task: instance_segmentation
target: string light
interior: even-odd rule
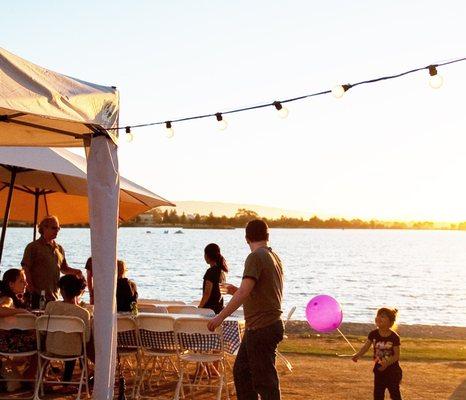
[[[133,134],[131,132],[131,127],[127,126],[126,128],[125,126],[125,134],[126,132],[125,138],[126,142],[130,143],[131,142],[133,141]]]
[[[166,134],[167,138],[173,138],[174,134],[174,129],[173,129],[171,121],[167,121],[165,124]]]
[[[340,85],[335,86],[332,90],[326,90],[278,101],[228,110],[221,113],[206,114],[191,116],[165,121],[152,122],[122,127],[119,126],[106,128],[109,131],[116,131],[129,128],[138,128],[165,124],[167,131],[167,137],[171,138],[174,134],[172,123],[182,122],[206,118],[216,117],[218,122],[226,126],[226,122],[223,117],[223,115],[259,109],[274,106],[281,118],[286,118],[289,112],[282,104],[306,99],[331,93],[337,98],[341,98],[347,90],[354,87],[398,78],[410,74],[425,70],[429,70],[430,77],[429,84],[434,88],[438,88],[443,84],[443,79],[437,72],[437,67],[466,61],[466,57],[464,57],[426,66],[420,67],[399,73],[375,78],[358,82],[352,84]],[[94,132],[84,132],[91,135]],[[219,120],[217,115],[220,114],[221,119]]]
[[[335,86],[332,90],[332,93],[335,98],[341,98],[344,94],[345,92],[351,88],[351,85],[349,84],[345,84],[347,85],[339,85]]]
[[[275,101],[273,104],[276,109],[278,113],[279,117],[283,119],[287,117],[289,113],[289,110],[285,107],[278,101]]]
[[[430,76],[429,80],[429,84],[433,89],[437,89],[441,87],[443,83],[443,77],[437,73],[437,70],[435,65],[431,65],[428,67]]]
[[[215,115],[218,122],[218,129],[223,131],[224,130],[227,128],[228,124],[226,120],[223,117],[221,113],[216,113]]]

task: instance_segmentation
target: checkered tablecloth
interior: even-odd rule
[[[231,354],[235,354],[239,348],[244,330],[244,322],[235,320],[227,320],[223,322],[223,335],[225,352]],[[139,332],[141,340],[143,346],[151,348],[155,350],[160,349],[169,349],[174,350],[176,349],[174,336],[174,332],[152,332],[142,329]],[[182,334],[179,339],[183,341],[184,347],[199,351],[220,350],[220,342],[218,336],[212,335],[190,334]],[[118,347],[123,349],[126,348],[133,348],[138,346],[137,338],[134,331],[128,331],[124,332],[118,332],[117,337]]]
[[[227,320],[223,322],[223,334],[225,351],[230,354],[236,354],[240,346],[241,340],[244,333],[245,327],[244,322],[240,321],[231,320]]]

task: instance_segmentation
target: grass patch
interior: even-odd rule
[[[466,361],[466,340],[413,339],[407,338],[401,338],[401,359],[408,361]],[[281,343],[279,347],[280,352],[324,356],[334,356],[337,354],[352,354],[353,352],[349,345],[345,342],[343,338],[333,337],[290,337]],[[349,340],[358,351],[367,338],[361,337],[349,336]],[[366,353],[365,357],[372,358],[372,348]]]

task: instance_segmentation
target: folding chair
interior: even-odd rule
[[[138,303],[160,304],[166,305],[164,304],[182,305],[184,305],[187,304],[183,301],[169,300],[149,299],[138,299]]]
[[[138,301],[138,310],[139,312],[148,313],[168,313],[168,311],[166,307],[157,305],[155,304],[144,303],[140,304]]]
[[[283,354],[278,351],[277,352],[277,356],[279,360],[283,362],[287,369],[291,372],[292,372],[293,367],[292,365]],[[293,306],[290,310],[285,321],[284,322],[284,327],[286,330],[286,326],[296,309],[296,306]],[[284,338],[285,339],[289,338],[288,337],[285,333]]]
[[[87,397],[89,397],[88,376],[86,346],[86,340],[85,335],[86,329],[84,321],[80,317],[52,315],[44,315],[37,318],[36,323],[39,375],[34,394],[34,399],[39,400],[39,388],[43,396],[43,383],[49,383],[71,385],[79,385],[78,391],[76,399],[80,399],[83,381],[85,384]],[[47,343],[46,339],[48,334],[59,332],[67,334],[78,334],[82,345],[80,354],[72,355],[58,355],[47,351]],[[79,381],[48,381],[44,379],[44,375],[47,365],[53,361],[58,361],[62,362],[71,361],[79,361],[81,368],[81,375]]]
[[[134,380],[132,394],[132,398],[135,398],[136,389],[141,370],[140,351],[139,337],[137,325],[134,317],[126,315],[117,315],[117,351],[120,357],[123,358],[122,368],[124,369],[124,365],[126,364],[130,372],[134,377]],[[136,369],[135,372],[133,366],[130,361],[131,357],[134,357],[136,361]]]
[[[144,379],[149,372],[147,381],[152,392],[151,378],[154,371],[159,370],[156,385],[159,385],[161,378],[165,379],[165,372],[169,371],[164,369],[166,364],[171,367],[176,376],[178,377],[178,370],[172,359],[177,357],[177,348],[174,330],[174,318],[170,316],[158,315],[140,315],[136,319],[138,327],[141,349],[141,373],[136,394],[136,398],[140,397],[141,388],[144,384]]]
[[[4,331],[5,334],[15,337],[15,344],[19,347],[15,349],[0,348],[0,359],[4,362],[8,360],[13,360],[20,357],[37,357],[36,330],[36,316],[29,314],[18,314],[8,317],[0,318],[0,330]],[[0,382],[37,382],[37,371],[35,379],[15,378],[0,378]],[[33,398],[33,395],[26,398]],[[15,396],[16,400],[20,398]]]
[[[186,385],[191,388],[191,395],[193,387],[200,388],[217,388],[217,400],[221,400],[222,389],[225,388],[226,396],[229,400],[226,372],[224,360],[224,348],[222,326],[218,327],[213,333],[207,329],[208,318],[196,318],[182,317],[175,320],[175,336],[177,344],[177,352],[180,368],[179,378],[174,399],[178,400],[181,392]],[[217,386],[214,384],[207,372],[207,368],[212,365],[216,361],[220,367],[220,375]],[[187,366],[191,363],[196,364],[197,368],[196,375],[193,382],[190,381],[187,372]],[[202,377],[205,372],[208,378],[208,384],[202,384]],[[188,378],[188,382],[183,382],[186,374]]]
[[[179,314],[187,314],[200,315],[208,317],[212,317],[215,316],[215,312],[210,309],[203,308],[199,308],[195,306],[185,305],[186,306],[178,305],[168,305],[167,307],[168,313]]]

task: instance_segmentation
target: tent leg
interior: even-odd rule
[[[36,188],[35,191],[35,195],[34,193],[35,199],[34,217],[33,228],[33,238],[34,242],[36,240],[37,230],[38,210],[39,202],[39,195],[40,197],[39,189]]]
[[[8,196],[3,221],[2,231],[0,241],[0,264],[1,262],[3,252],[4,244],[6,233],[6,231],[8,224],[10,212],[11,203],[14,187],[16,175],[17,172],[15,168],[13,168],[11,173],[11,177]]]

